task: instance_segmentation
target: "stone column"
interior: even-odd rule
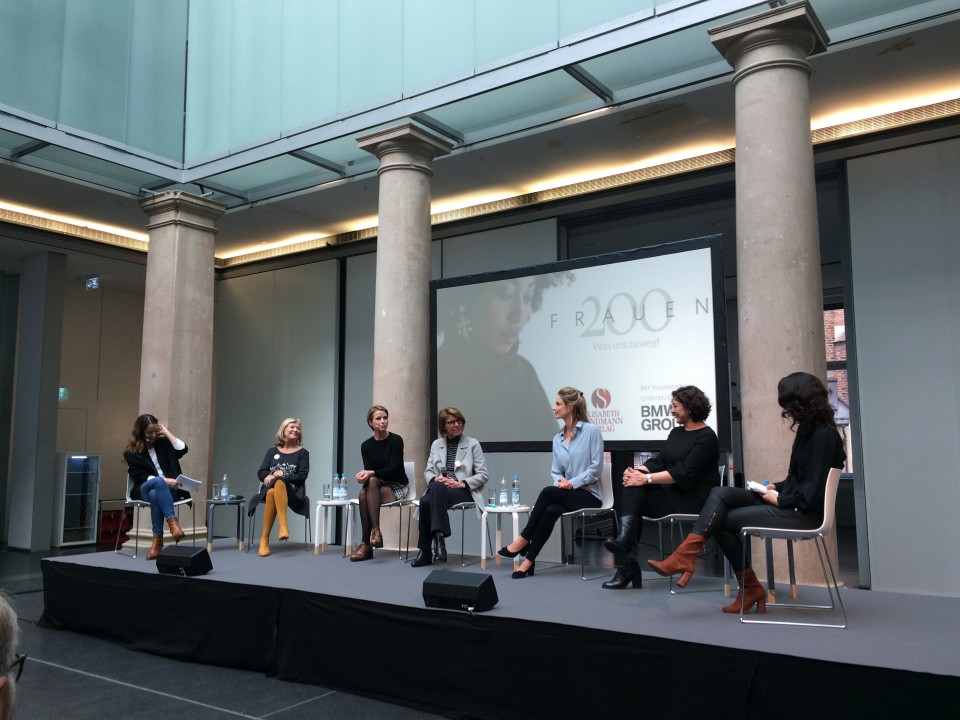
[[[9,472],[7,477],[9,505],[8,545],[12,548],[33,551],[48,550],[59,522],[54,518],[57,467],[58,389],[60,374],[67,256],[59,253],[42,253],[25,259],[20,281],[20,313],[18,325],[17,360],[13,402],[13,431],[11,439]]]
[[[176,191],[162,193],[141,201],[141,208],[148,216],[149,245],[145,294],[140,383],[139,412],[153,414],[179,438],[188,444],[189,451],[181,463],[185,474],[209,482],[211,475],[214,297],[214,248],[215,222],[225,211],[225,206],[184,192]],[[150,534],[149,512],[140,517],[140,528]],[[189,514],[182,517],[185,532],[191,533]],[[198,527],[205,523],[204,511],[198,506]]]
[[[794,436],[780,416],[776,387],[780,378],[794,371],[807,371],[826,380],[821,275],[813,156],[810,128],[808,55],[824,51],[829,39],[809,4],[801,1],[710,30],[711,41],[735,70],[736,148],[737,296],[739,313],[740,383],[742,397],[744,469],[748,479],[777,481],[784,478]],[[815,551],[796,559],[799,583],[822,582]],[[754,566],[760,576],[765,576],[765,554],[755,542]],[[786,559],[777,556],[777,578],[786,577]]]
[[[406,459],[416,462],[417,476],[421,475],[434,434],[429,429],[435,426],[430,417],[429,284],[431,276],[431,223],[430,219],[432,159],[450,153],[450,143],[412,124],[406,124],[357,139],[359,146],[379,158],[379,217],[375,306],[373,403],[384,405],[390,412],[390,428],[404,438]]]

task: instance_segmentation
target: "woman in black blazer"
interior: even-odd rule
[[[179,461],[188,451],[186,444],[176,437],[151,414],[143,414],[136,419],[129,442],[123,453],[132,485],[130,498],[150,503],[153,539],[146,560],[152,560],[158,556],[163,546],[163,522],[166,518],[173,539],[178,542],[185,536],[174,513],[173,502],[190,496],[180,488],[177,479],[181,472]]]

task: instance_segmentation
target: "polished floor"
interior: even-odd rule
[[[18,613],[21,632],[21,651],[29,655],[18,688],[17,717],[34,720],[72,720],[101,719],[116,713],[137,720],[167,719],[187,715],[199,718],[295,718],[303,720],[326,718],[347,718],[420,719],[446,717],[376,700],[376,673],[371,673],[370,697],[353,695],[326,688],[284,682],[256,673],[187,663],[135,652],[97,638],[41,628],[37,624],[43,610],[43,584],[40,567],[41,558],[60,552],[34,553],[0,550],[0,583]],[[852,534],[841,529],[839,539],[841,575],[847,587],[857,587],[856,554]],[[609,564],[609,556],[598,541],[586,541],[585,552],[588,563]],[[638,555],[643,559],[657,556],[655,530],[648,529]],[[717,573],[720,564],[711,552],[699,560],[703,573]],[[77,550],[89,553],[89,546]]]

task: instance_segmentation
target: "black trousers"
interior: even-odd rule
[[[562,514],[580,509],[601,507],[601,500],[585,489],[565,490],[555,486],[548,486],[541,491],[533,507],[527,525],[519,534],[530,542],[526,550],[526,559],[535,560],[543,546],[549,538],[555,524]]]
[[[723,486],[713,488],[693,528],[693,532],[708,538],[715,535],[719,547],[737,572],[743,572],[743,546],[739,532],[744,527],[753,526],[789,529],[812,529],[820,526],[823,518],[813,514],[807,514],[792,510],[783,509],[764,502],[758,494],[750,490]]]
[[[636,536],[640,538],[643,528],[641,517],[661,517],[671,514],[681,513],[688,514],[698,514],[705,503],[701,498],[666,487],[662,485],[653,484],[648,485],[624,487],[622,497],[622,513],[624,517],[634,516],[637,520],[635,524]]]
[[[468,488],[449,488],[441,482],[432,480],[420,501],[419,529],[418,548],[425,552],[431,550],[432,540],[436,533],[442,533],[444,537],[449,537],[451,533],[448,511],[449,507],[464,502],[472,502],[473,498]]]

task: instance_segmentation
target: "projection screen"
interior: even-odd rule
[[[722,447],[729,448],[728,379],[725,334],[721,236],[714,236],[504,272],[439,280],[431,283],[432,321],[436,330],[434,392],[435,408],[457,406],[467,418],[465,433],[478,439],[487,451],[548,451],[552,437],[560,429],[551,409],[558,389],[569,385],[581,389],[587,398],[590,417],[603,433],[606,448],[643,450],[660,446],[675,423],[669,413],[671,391],[682,385],[696,385],[709,396],[715,408],[706,422],[717,431]]]

